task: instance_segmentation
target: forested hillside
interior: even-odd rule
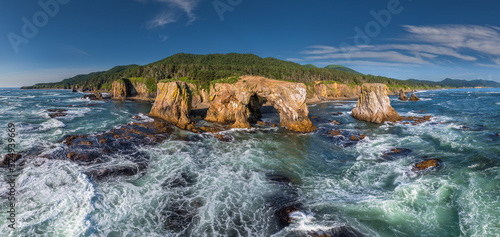
[[[273,79],[307,83],[314,83],[318,81],[332,82],[336,82],[354,85],[369,82],[373,82],[384,83],[391,87],[428,88],[432,86],[422,82],[406,81],[393,79],[385,77],[352,73],[340,70],[312,67],[307,67],[296,63],[280,60],[273,58],[262,58],[252,54],[243,54],[232,53],[228,54],[193,55],[194,54],[177,54],[154,63],[142,66],[134,65],[116,67],[106,72],[99,72],[76,76],[57,83],[44,83],[22,88],[27,89],[60,88],[67,89],[72,88],[87,89],[91,89],[95,88],[109,90],[113,81],[123,78],[136,78],[153,79],[157,82],[166,79],[187,78],[202,85],[207,85],[216,80],[233,76],[248,75],[262,76]]]

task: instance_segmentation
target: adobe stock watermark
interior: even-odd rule
[[[243,1],[244,0],[215,0],[214,2],[213,0],[213,5],[221,21],[224,21],[224,14],[229,11],[230,12],[234,11],[236,7],[240,5]]]
[[[8,202],[7,209],[7,218],[8,222],[7,223],[8,227],[14,230],[16,226],[16,176],[18,175],[16,171],[16,167],[15,163],[17,154],[16,153],[16,129],[15,124],[9,123],[7,128],[8,136],[8,142],[7,146],[8,150],[7,159],[7,166],[8,170],[7,175],[8,192],[7,197]]]
[[[19,46],[22,44],[28,44],[29,40],[35,37],[38,33],[40,28],[45,27],[48,23],[50,18],[55,17],[58,13],[60,9],[60,5],[65,5],[71,1],[69,0],[39,0],[38,4],[41,10],[34,13],[30,19],[26,17],[22,17],[21,21],[23,24],[20,30],[20,33],[8,32],[7,37],[10,42],[13,49],[16,54],[19,53]]]
[[[357,26],[353,28],[356,34],[354,37],[354,46],[351,45],[345,42],[340,43],[340,47],[346,60],[350,61],[350,55],[357,50],[356,47],[363,45],[369,45],[372,39],[380,35],[382,29],[387,27],[391,23],[393,16],[401,13],[404,9],[399,0],[389,0],[386,9],[381,10],[377,12],[373,10],[369,13],[374,19],[366,23],[363,29]]]

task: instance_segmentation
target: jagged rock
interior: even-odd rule
[[[437,159],[428,159],[416,164],[412,170],[413,172],[417,172],[426,170],[432,168],[438,167],[441,163],[441,161]]]
[[[305,102],[307,93],[305,85],[301,83],[297,83],[267,79],[262,77],[250,76],[244,76],[237,82],[233,84],[223,83],[216,84],[211,90],[211,102],[206,119],[208,121],[226,124],[231,123],[233,128],[251,128],[250,123],[258,121],[261,118],[260,109],[265,102],[269,102],[277,109],[280,114],[280,126],[292,131],[303,132],[311,132],[317,130],[308,117],[309,112]]]
[[[399,100],[404,101],[408,101],[408,98],[406,94],[403,89],[400,89],[399,94]]]
[[[353,135],[351,135],[350,140],[353,141],[359,141],[360,139]]]
[[[420,100],[413,92],[410,97],[409,101],[420,101]]]
[[[188,85],[184,82],[176,81],[178,82],[159,83],[157,84],[158,91],[156,99],[150,113],[151,116],[158,117],[171,123],[177,126],[182,129],[186,129],[191,122],[190,116],[192,107],[192,95]]]
[[[391,107],[389,98],[387,95],[387,88],[384,84],[374,83],[369,84],[362,84],[362,91],[357,103],[356,107],[352,111],[352,115],[355,119],[376,123],[382,123],[388,121],[394,122],[399,121],[403,118]]]
[[[406,156],[412,152],[410,149],[402,148],[394,148],[390,150],[385,152],[382,154],[382,158],[385,160],[394,160],[400,157]]]

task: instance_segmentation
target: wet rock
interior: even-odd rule
[[[270,180],[271,181],[278,183],[289,185],[292,183],[292,180],[288,177],[284,175],[278,174],[266,174],[266,178]]]
[[[496,136],[499,137],[500,137],[500,133],[497,133]]]
[[[331,120],[330,123],[334,125],[339,125],[342,123],[336,120]]]
[[[196,176],[193,175],[187,172],[180,172],[174,177],[166,180],[162,185],[163,187],[168,188],[182,188],[192,186],[196,181]]]
[[[342,134],[341,135],[342,131],[340,130],[333,129],[331,130],[327,133],[327,134],[331,136],[341,136]]]
[[[0,162],[0,167],[8,167],[10,163],[11,165],[18,161],[18,160],[22,158],[22,155],[20,154],[5,154],[3,159],[1,163]]]
[[[302,205],[299,203],[293,203],[282,207],[275,211],[275,215],[277,219],[280,226],[285,227],[291,224],[292,219],[291,214],[292,213],[298,211],[300,211],[302,209]]]
[[[311,119],[319,119],[321,117],[317,116],[311,116]]]
[[[399,100],[404,101],[408,101],[408,98],[406,94],[403,89],[400,89],[399,94]]]
[[[278,126],[277,124],[273,123],[271,123],[270,126],[274,128]]]
[[[414,167],[412,170],[413,172],[417,172],[422,171],[440,166],[442,162],[438,159],[428,159],[414,165]]]
[[[411,116],[407,116],[409,117],[405,117],[401,118],[405,121],[403,124],[408,124],[417,125],[422,123],[427,122],[431,120],[432,116],[425,116],[421,117]]]
[[[47,112],[49,112],[49,115],[51,118],[62,117],[67,115],[67,110],[63,109],[47,109]]]
[[[410,97],[409,101],[420,101],[420,100],[413,92]]]
[[[109,167],[91,170],[92,171],[87,171],[86,174],[90,177],[96,179],[101,179],[109,177],[120,176],[133,176],[139,173],[140,170],[144,169],[147,166],[143,164],[136,167]]]
[[[203,202],[199,199],[189,200],[181,199],[181,200],[170,203],[167,206],[162,212],[165,219],[165,226],[166,228],[175,232],[181,232],[185,230],[190,223],[192,223],[198,212],[197,210],[203,206]]]
[[[343,115],[343,112],[334,112],[330,114],[337,116],[342,115]]]
[[[355,137],[357,136],[351,135],[350,140],[353,141],[359,141],[359,138]]]
[[[222,134],[218,133],[217,134],[213,134],[213,136],[217,139],[222,142],[231,142],[235,139],[230,135],[226,134]]]
[[[412,151],[412,150],[404,148],[394,148],[390,150],[385,152],[382,154],[382,158],[386,160],[393,160],[406,155],[410,154]]]
[[[257,123],[257,125],[266,126],[267,124],[265,122],[261,121],[257,121],[256,125]]]
[[[388,121],[394,122],[399,121],[403,118],[394,110],[390,104],[390,100],[387,94],[387,88],[384,84],[376,83],[364,83],[361,88],[362,90],[356,106],[352,111],[352,115],[355,119],[376,123],[382,123]]]
[[[75,89],[72,89],[72,93],[74,93],[79,92]]]

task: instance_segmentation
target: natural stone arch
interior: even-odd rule
[[[211,92],[211,101],[206,120],[219,123],[233,123],[231,127],[238,128],[251,128],[250,121],[260,118],[260,109],[267,100],[280,114],[280,126],[292,131],[303,132],[310,132],[316,130],[316,128],[309,119],[308,114],[309,112],[306,103],[306,97],[307,91],[304,84],[266,79],[262,77],[244,76],[238,82],[233,84],[223,83],[216,84]]]

